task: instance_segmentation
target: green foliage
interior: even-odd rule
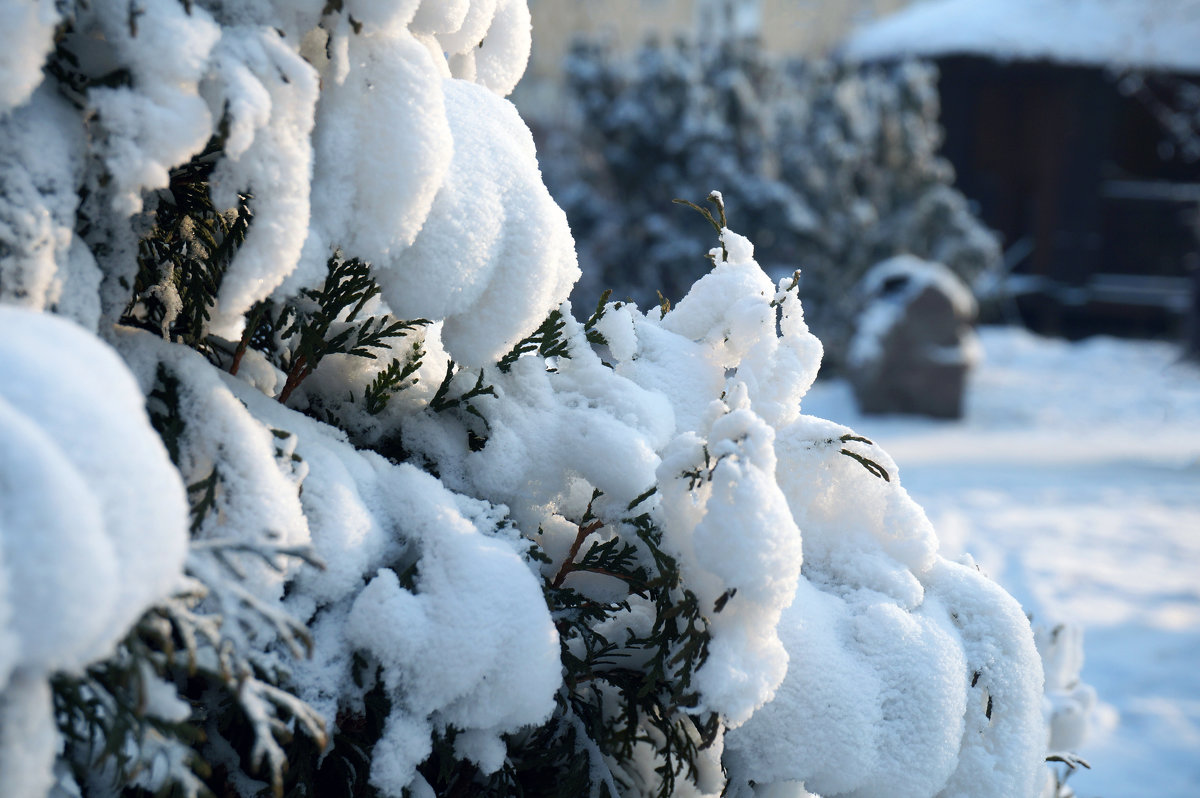
[[[841,454],[854,460],[864,467],[872,475],[889,482],[891,481],[890,475],[884,466],[864,455],[843,447],[838,450]],[[866,438],[847,433],[839,438],[838,442],[845,444],[852,442],[862,443],[868,446],[874,446],[873,442]],[[830,440],[829,445],[834,443]]]
[[[221,155],[222,137],[214,137],[202,153],[171,172],[168,188],[157,192],[153,226],[138,244],[138,270],[131,299],[121,319],[122,323],[147,329],[170,340],[183,343],[213,358],[215,354],[208,339],[208,325],[224,275],[248,231],[253,215],[249,205],[250,195],[239,194],[237,205],[231,209],[218,209],[213,203],[209,190],[209,178]]]
[[[109,658],[87,669],[82,675],[60,674],[51,679],[57,724],[74,756],[70,760],[81,783],[89,771],[107,771],[114,785],[128,784],[161,752],[174,748],[187,766],[176,771],[179,781],[165,786],[159,794],[168,795],[172,789],[184,796],[212,795],[202,781],[211,775],[211,769],[193,747],[203,740],[203,732],[195,723],[161,718],[149,711],[148,697],[152,688],[150,682],[166,676],[168,658],[175,646],[174,629],[166,612],[150,611],[138,623]]]
[[[542,358],[561,357],[570,357],[568,344],[563,336],[565,325],[561,309],[554,309],[535,331],[517,343],[497,364],[501,372],[508,373],[519,358],[527,354],[536,353]]]
[[[677,562],[662,549],[662,533],[651,510],[634,514],[636,508],[649,503],[655,491],[651,488],[611,522],[594,515],[593,508],[602,495],[597,491],[579,523],[577,537],[563,563],[553,573],[544,573],[544,593],[560,637],[564,677],[553,716],[544,726],[507,737],[508,756],[502,769],[487,777],[454,756],[450,733],[421,770],[438,795],[557,797],[612,796],[641,792],[663,798],[673,794],[680,779],[695,780],[697,755],[715,740],[720,720],[713,713],[699,712],[692,678],[708,656],[707,618],[694,595],[683,586]],[[604,576],[623,584],[629,598],[619,601],[600,601],[568,585],[570,575],[579,573]],[[637,785],[631,764],[643,745],[657,751],[656,784]],[[630,605],[634,600],[653,607],[655,618],[649,628],[643,628]],[[549,562],[536,548],[532,557]]]
[[[279,395],[279,401],[286,403],[296,388],[314,372],[324,358],[332,354],[341,354],[376,360],[376,351],[390,349],[389,341],[429,324],[427,319],[395,320],[389,315],[358,317],[381,290],[370,273],[370,266],[357,258],[346,259],[338,252],[329,258],[326,278],[320,289],[303,289],[299,298],[276,309],[274,303],[269,301],[251,311],[250,317],[254,324],[248,324],[238,350],[243,351],[257,336],[267,354],[286,375],[286,381]],[[385,378],[374,390],[373,406],[381,410],[389,378]],[[398,388],[419,366],[419,355],[415,365],[401,378],[407,367],[400,366],[393,385]],[[239,362],[235,360],[234,373]]]
[[[363,398],[363,407],[372,415],[377,415],[385,409],[392,396],[417,382],[415,375],[422,364],[422,359],[425,354],[420,341],[415,341],[409,351],[403,364],[399,359],[393,358],[389,366],[378,374],[365,390]]]
[[[728,226],[723,196],[718,192],[714,191],[709,194],[707,198],[718,210],[719,218],[713,216],[712,212],[702,206],[685,199],[674,198],[673,203],[687,206],[700,213],[716,231],[719,237]],[[669,311],[669,301],[659,292],[658,296],[664,307],[663,316]],[[720,242],[723,260],[728,258],[728,253],[724,241]]]
[[[584,324],[585,337],[590,344],[597,346],[607,346],[608,342],[596,328],[597,324],[604,318],[608,309],[608,301],[612,294],[612,289],[607,289],[602,294],[594,311]]]
[[[352,709],[342,709],[336,719],[336,726],[331,745],[323,751],[308,739],[297,739],[293,745],[292,765],[287,774],[286,798],[374,798],[379,794],[368,780],[373,751],[383,732],[385,722],[393,706],[381,678],[379,665],[373,666],[357,652],[353,657],[352,677],[355,685],[362,693],[361,705]]]

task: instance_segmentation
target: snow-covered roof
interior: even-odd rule
[[[1071,64],[1113,65],[1200,73],[1200,0],[926,0],[857,30],[844,45],[843,56],[855,62],[906,56],[934,57],[958,54],[984,55],[1004,60],[1048,60]]]

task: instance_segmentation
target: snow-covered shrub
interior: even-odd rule
[[[721,186],[742,230],[755,242],[765,271],[774,275],[801,270],[800,292],[808,307],[810,324],[826,345],[827,365],[842,366],[851,330],[853,288],[868,268],[889,257],[906,253],[944,264],[969,283],[999,263],[999,242],[970,212],[966,198],[954,188],[952,166],[937,153],[941,143],[935,67],[914,62],[864,67],[825,61],[774,62],[751,40],[725,36],[698,48],[684,40],[647,44],[630,64],[622,62],[598,41],[577,41],[566,62],[567,88],[576,110],[564,129],[552,130],[547,176],[551,189],[570,217],[584,268],[581,293],[611,288],[646,305],[659,289],[674,302],[698,275],[697,229],[694,218],[669,204],[673,198],[703,196],[712,185]]]
[[[975,569],[941,559],[930,523],[902,489],[896,465],[868,439],[800,411],[823,351],[805,323],[794,279],[773,283],[755,261],[751,242],[729,230],[718,195],[713,266],[673,309],[602,300],[581,320],[565,299],[579,272],[566,219],[542,185],[529,132],[505,99],[528,58],[529,14],[523,0],[207,2],[88,0],[3,10],[20,44],[0,57],[0,586],[0,794],[122,796],[721,795],[1035,796],[1043,773],[1042,672],[1029,624],[1013,600]]]

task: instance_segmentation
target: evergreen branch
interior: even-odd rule
[[[329,260],[325,279],[321,289],[305,289],[301,291],[305,303],[285,306],[273,325],[282,340],[295,340],[294,350],[279,363],[288,376],[277,400],[285,404],[297,388],[317,369],[324,358],[331,354],[341,354],[376,360],[376,350],[388,349],[390,340],[432,323],[428,319],[396,320],[388,315],[369,317],[356,321],[369,302],[381,292],[370,272],[369,265],[355,258],[347,260],[336,252]],[[372,400],[378,408],[381,395],[376,392]]]
[[[199,552],[212,552],[218,554],[229,552],[249,553],[258,557],[279,573],[284,569],[275,558],[280,557],[294,557],[320,570],[325,570],[326,566],[309,545],[280,545],[268,543],[259,543],[229,539],[204,539],[191,542],[191,550]]]
[[[475,385],[470,389],[456,397],[447,398],[452,380],[459,372],[455,370],[455,365],[453,361],[448,361],[446,374],[430,402],[429,408],[437,413],[461,407],[479,417],[484,417],[468,403],[473,399],[485,396],[496,396],[494,385],[485,385],[483,370],[479,372]]]
[[[229,371],[231,375],[237,375],[242,361],[257,328],[268,307],[263,303],[258,303],[251,309],[242,335],[235,350]]]
[[[1045,761],[1065,764],[1072,771],[1080,767],[1087,769],[1091,769],[1090,763],[1078,755],[1071,752],[1052,752],[1046,756]]]
[[[633,499],[626,508],[627,511],[631,511],[636,507],[657,493],[657,486],[653,486]]]
[[[591,331],[595,326],[604,316],[606,312],[606,305],[613,292],[612,289],[607,289],[602,294],[593,313],[589,317],[584,324],[585,331]]]
[[[710,210],[688,200],[676,198],[671,201],[676,204],[684,205],[700,213],[716,231],[720,240],[723,261],[728,261],[728,252],[722,237],[724,232],[728,225],[723,198],[719,192],[711,191],[707,198],[717,209],[719,217],[715,217]],[[662,313],[665,317],[666,310]],[[661,300],[661,292],[659,295]]]
[[[535,331],[517,343],[497,364],[501,372],[508,373],[519,358],[526,354],[537,352],[544,358],[570,356],[568,342],[561,336],[566,326],[561,308],[555,308]]]
[[[414,376],[421,366],[425,353],[421,346],[421,341],[416,341],[413,345],[402,365],[399,359],[393,358],[389,366],[377,374],[365,390],[363,400],[364,407],[370,415],[377,415],[385,409],[392,396],[404,389],[418,383]],[[407,382],[411,377],[413,382]]]

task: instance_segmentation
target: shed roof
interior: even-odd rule
[[[843,46],[842,55],[852,61],[867,61],[907,56],[934,57],[953,55],[981,55],[1003,60],[1048,60],[1064,63],[1200,73],[1200,0],[926,0],[858,29]]]

